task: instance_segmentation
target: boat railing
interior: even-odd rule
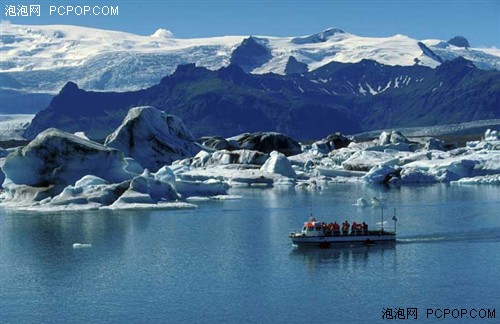
[[[396,232],[396,227],[392,225],[382,225],[384,226],[379,226],[377,230],[380,231],[392,233]]]
[[[295,229],[297,230],[292,230],[290,231],[288,236],[290,237],[301,236],[302,234],[302,229]]]

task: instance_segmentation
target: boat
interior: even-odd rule
[[[368,226],[366,223],[358,224],[349,231],[348,227],[341,228],[336,222],[327,224],[323,222],[318,221],[312,216],[304,225],[302,229],[290,232],[288,236],[296,246],[316,246],[322,248],[328,248],[333,245],[350,244],[365,244],[394,243],[396,240],[396,216],[394,215],[392,219],[394,222],[394,227],[391,229],[384,229],[382,220],[380,229],[372,230],[368,230]]]

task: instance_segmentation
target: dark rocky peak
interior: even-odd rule
[[[230,64],[235,64],[239,66],[246,72],[250,72],[254,69],[262,65],[268,61],[272,56],[270,50],[266,46],[267,40],[254,37],[250,36],[242,41],[242,42],[233,52],[230,59]]]
[[[170,80],[173,80],[177,82],[181,82],[190,81],[202,78],[210,74],[211,71],[203,67],[198,67],[193,63],[189,64],[178,65],[176,69],[173,74],[162,79],[160,83],[164,84]]]
[[[343,68],[337,69],[336,72],[341,70],[350,75],[358,77],[360,79],[362,79],[364,74],[369,73],[373,71],[378,71],[384,69],[386,66],[374,60],[368,59],[363,59],[357,63],[349,64],[345,64]]]
[[[62,95],[70,95],[74,93],[76,93],[80,90],[77,84],[73,82],[70,81],[66,83],[60,91],[59,94]]]
[[[290,56],[287,63],[284,71],[286,75],[295,74],[300,74],[308,72],[308,66],[306,63],[300,62],[294,57]]]
[[[295,44],[302,44],[317,43],[326,42],[331,36],[339,34],[343,34],[346,33],[342,30],[337,28],[329,28],[321,32],[307,36],[297,37],[292,39],[291,42]]]
[[[356,64],[354,63],[345,63],[333,61],[331,62],[326,64],[308,73],[312,76],[312,78],[322,77],[326,77],[331,75],[339,70],[351,65]]]
[[[370,59],[363,59],[358,63],[362,66],[366,68],[367,67],[380,67],[384,65],[374,60]]]
[[[268,42],[268,40],[266,39],[257,37],[250,35],[250,36],[242,41],[241,45],[250,46],[255,46],[256,49],[258,45],[259,47],[263,49],[262,54],[263,54],[266,49],[266,47],[265,47]]]
[[[436,75],[442,78],[444,78],[457,81],[461,79],[473,71],[477,70],[477,67],[470,61],[462,57],[458,57],[450,61],[446,61],[442,64],[436,68]]]
[[[241,67],[235,64],[230,64],[229,66],[223,67],[217,71],[217,74],[220,79],[233,81],[235,83],[239,83],[247,78],[248,75],[245,73]]]
[[[207,74],[208,70],[206,68],[197,66],[193,63],[190,64],[178,65],[174,73],[172,74],[175,76],[186,76],[199,75],[203,75]]]
[[[471,47],[468,41],[465,37],[461,36],[455,36],[448,41],[449,44],[459,47],[466,48],[466,49]]]
[[[76,83],[70,81],[66,83],[60,91],[59,94],[52,99],[50,105],[60,106],[58,105],[67,106],[72,106],[76,102],[80,103],[78,100],[83,93],[83,96],[86,92],[85,90],[81,90]]]
[[[473,69],[477,69],[477,68],[472,61],[466,59],[460,56],[452,60],[446,61],[441,65],[437,67],[438,70],[442,70],[449,69],[447,70],[461,68]]]

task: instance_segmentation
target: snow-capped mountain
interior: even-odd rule
[[[161,78],[172,73],[179,64],[192,63],[214,70],[238,61],[245,71],[260,74],[271,72],[283,75],[291,56],[299,63],[305,64],[309,72],[331,62],[354,63],[368,58],[386,65],[410,66],[417,64],[434,68],[446,61],[461,56],[471,61],[480,69],[500,69],[500,49],[491,49],[464,47],[468,42],[433,40],[416,40],[403,35],[396,35],[388,37],[361,37],[336,28],[331,28],[316,34],[297,37],[243,36],[228,36],[192,39],[176,39],[170,31],[161,28],[148,37],[129,33],[65,25],[36,26],[7,24],[3,23],[0,44],[2,58],[0,62],[1,90],[56,93],[69,79],[90,90],[134,90],[147,87],[159,82]]]

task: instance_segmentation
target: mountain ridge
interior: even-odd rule
[[[357,63],[344,63],[332,62],[316,70],[300,74],[281,75],[272,73],[262,74],[246,74],[239,66],[231,65],[214,71],[191,64],[179,66],[173,74],[165,77],[156,85],[146,89],[129,92],[95,92],[82,90],[72,83],[68,83],[52,101],[50,105],[36,116],[25,134],[30,139],[48,127],[57,127],[69,132],[84,131],[92,138],[102,139],[115,129],[131,107],[150,105],[181,118],[195,136],[218,135],[227,137],[246,132],[265,131],[277,131],[299,139],[321,138],[335,131],[353,133],[389,127],[427,126],[476,120],[500,118],[500,71],[483,71],[466,59],[457,59],[444,63],[435,69],[423,66],[387,66],[372,60],[363,60]]]

